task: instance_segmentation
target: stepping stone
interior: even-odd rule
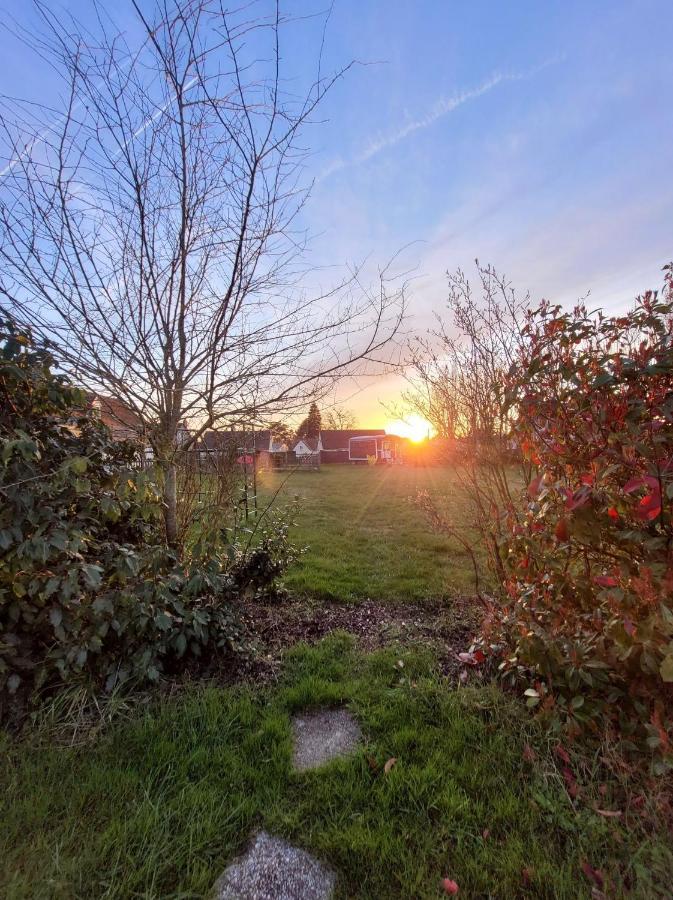
[[[346,709],[325,709],[295,716],[292,721],[294,740],[293,763],[296,771],[305,771],[319,767],[338,757],[345,756],[356,747],[362,735],[359,725],[352,715]]]
[[[309,853],[265,832],[260,832],[255,837],[248,851],[228,867],[215,885],[214,896],[217,900],[329,900],[333,897],[336,874],[313,857]]]

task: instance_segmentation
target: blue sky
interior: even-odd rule
[[[506,272],[520,290],[568,303],[590,291],[594,303],[612,310],[625,306],[636,291],[660,285],[660,267],[673,256],[673,53],[673,3],[667,0],[597,2],[500,0],[463,2],[433,0],[336,0],[327,27],[324,66],[331,69],[352,59],[361,61],[333,90],[307,140],[312,150],[307,175],[316,179],[305,222],[314,234],[312,257],[318,264],[337,266],[367,258],[372,266],[384,262],[404,246],[403,263],[416,271],[410,294],[411,325],[421,330],[444,304],[446,269],[469,268],[476,257]],[[0,91],[10,94],[40,93],[48,82],[48,72],[27,58],[10,35],[1,33]],[[364,424],[380,425],[387,417],[379,401],[391,402],[399,390],[400,378],[387,378],[344,388]],[[296,26],[285,48],[290,67],[302,78],[309,55],[305,50],[320,40],[323,20],[315,19]],[[3,9],[25,22],[28,16],[24,0],[4,0]],[[65,1],[60,5],[86,17],[90,3]],[[324,8],[314,2],[294,0],[295,13]],[[115,16],[126,19],[125,0],[114,0]]]

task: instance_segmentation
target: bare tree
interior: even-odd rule
[[[454,439],[451,461],[471,502],[474,515],[471,524],[488,550],[490,564],[499,580],[504,576],[499,547],[503,514],[517,516],[512,486],[529,477],[530,467],[512,444],[509,402],[504,390],[504,374],[517,362],[519,351],[527,339],[524,325],[529,295],[518,296],[506,279],[489,266],[480,266],[477,260],[478,289],[476,293],[464,272],[449,273],[449,295],[447,305],[452,318],[448,324],[438,315],[436,328],[426,337],[417,340],[411,348],[409,375],[410,387],[404,394],[404,405],[427,419],[441,437]],[[430,510],[429,498],[421,498],[422,504]],[[435,525],[439,520],[434,513],[430,517]],[[458,533],[452,524],[451,533]]]
[[[123,400],[140,418],[164,480],[167,541],[177,537],[175,457],[217,424],[252,424],[305,406],[308,398],[322,396],[337,375],[387,361],[380,353],[397,331],[404,308],[404,288],[384,269],[373,288],[366,287],[356,269],[330,290],[313,295],[301,289],[304,237],[298,219],[308,191],[302,186],[305,154],[301,141],[327,91],[346,70],[324,77],[317,51],[315,80],[300,97],[283,72],[283,37],[294,22],[271,3],[250,3],[229,13],[219,0],[159,0],[152,19],[132,0],[144,36],[137,47],[131,45],[100,11],[96,36],[36,0],[44,27],[41,36],[21,35],[34,51],[49,62],[64,91],[62,110],[6,98],[0,107],[0,133],[4,142],[4,167],[0,175],[0,291],[14,316],[57,347],[62,365],[87,387]],[[189,424],[189,437],[178,441],[182,420]]]
[[[357,427],[357,417],[349,410],[343,407],[335,407],[327,412],[325,416],[325,423],[328,428],[338,430],[349,430]]]

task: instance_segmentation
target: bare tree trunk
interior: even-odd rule
[[[174,547],[177,545],[178,536],[177,513],[177,476],[175,463],[172,461],[164,468],[164,518],[165,524],[166,540],[169,546]]]

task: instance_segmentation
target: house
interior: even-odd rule
[[[339,430],[327,429],[320,432],[319,442],[320,458],[322,463],[345,463],[360,461],[359,457],[355,459],[351,457],[351,440],[359,438],[385,437],[385,429],[343,429]],[[359,454],[360,450],[356,444],[354,448],[355,452]]]
[[[321,437],[314,438],[305,436],[299,439],[292,447],[292,451],[286,464],[315,469],[320,468],[321,456]]]
[[[266,429],[256,431],[252,430],[238,431],[217,431],[213,430],[205,432],[201,439],[196,446],[200,459],[206,459],[212,454],[228,454],[242,464],[254,464],[259,468],[268,468],[275,465],[275,458],[287,454],[288,449],[287,444],[275,438],[271,431]]]
[[[93,414],[104,424],[108,427],[114,440],[142,440],[145,429],[141,419],[124,401],[113,397],[95,394],[91,396],[90,407]]]
[[[294,445],[293,450],[297,457],[312,456],[320,453],[321,449],[322,449],[320,436],[317,438],[303,437]]]
[[[129,440],[142,444],[144,449],[143,458],[148,463],[152,461],[154,454],[148,438],[146,425],[133,409],[124,401],[118,398],[99,394],[90,394],[88,397],[89,407],[93,415],[109,428],[114,441],[120,441]],[[181,421],[178,426],[176,436],[177,446],[183,446],[190,437],[190,431],[185,421]]]

